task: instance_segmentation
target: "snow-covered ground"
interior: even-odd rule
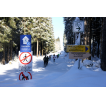
[[[96,63],[100,63],[99,62],[93,61],[94,65],[91,67],[84,66],[83,62],[82,64],[81,62],[81,69],[78,69],[78,61],[76,61],[73,59],[69,59],[68,54],[63,51],[62,51],[60,56],[54,63],[52,57],[51,60],[49,62],[47,67],[44,67],[43,61],[43,57],[41,56],[38,57],[34,56],[33,57],[32,79],[30,80],[20,81],[19,78],[19,64],[17,59],[17,62],[12,62],[12,64],[0,65],[0,87],[106,87],[106,72],[101,70],[97,64],[97,68],[95,65]]]

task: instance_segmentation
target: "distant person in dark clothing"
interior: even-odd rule
[[[56,58],[54,53],[53,58],[54,63],[55,62],[55,58]]]
[[[59,58],[59,53],[58,56]]]
[[[58,59],[58,54],[57,57]]]
[[[44,58],[43,57],[44,62],[44,66],[46,66],[46,62],[47,64],[46,59],[46,54]]]
[[[49,57],[47,55],[46,60],[46,65],[48,65],[48,63]]]

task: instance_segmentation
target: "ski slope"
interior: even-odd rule
[[[32,78],[31,80],[20,81],[19,78],[19,65],[18,61],[16,62],[12,62],[12,64],[0,65],[0,87],[106,87],[106,72],[101,70],[100,68],[95,69],[91,68],[87,68],[81,64],[82,66],[82,68],[80,69],[78,69],[78,61],[76,61],[73,59],[69,59],[68,54],[64,52],[61,52],[61,54],[58,59],[57,58],[55,62],[53,62],[53,58],[48,62],[48,66],[46,67],[44,67],[43,58],[42,56],[36,57],[37,56],[33,56],[33,60]],[[65,56],[66,55],[68,56]]]

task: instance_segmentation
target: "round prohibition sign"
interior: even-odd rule
[[[24,73],[22,71],[19,75],[19,80],[20,80],[26,80],[24,79],[29,80],[28,76],[24,75]],[[30,79],[32,79],[32,76],[30,72],[26,72],[30,75]],[[22,79],[20,77],[22,74]]]
[[[32,60],[32,55],[28,52],[22,52],[19,57],[19,61],[23,64],[25,65],[29,64]]]

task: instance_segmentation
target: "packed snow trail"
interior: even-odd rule
[[[106,87],[106,72],[101,70],[100,68],[99,68],[95,70],[89,69],[82,65],[82,69],[79,70],[78,67],[78,61],[77,61],[70,59],[69,60],[68,54],[65,58],[66,53],[64,52],[62,52],[62,53],[59,57],[54,63],[52,57],[50,61],[49,60],[47,67],[44,67],[43,58],[42,56],[36,57],[37,56],[33,56],[33,61],[32,76],[32,80],[28,80],[22,81],[19,80],[19,66],[18,62],[13,62],[13,64],[0,65],[0,67],[2,70],[0,72],[0,86],[3,87]]]
[[[0,76],[0,86],[11,86],[15,87],[16,85],[16,87],[20,86],[24,87],[25,86],[47,86],[47,82],[48,83],[53,80],[57,78],[68,71],[70,68],[70,62],[72,61],[64,57],[64,54],[61,54],[59,58],[55,60],[57,61],[53,62],[53,58],[51,58],[51,59],[48,63],[47,67],[44,67],[43,58],[42,56],[36,57],[37,56],[33,56],[33,63],[32,76],[32,80],[23,81],[19,81],[19,71],[18,69],[19,65],[17,61],[17,63],[15,62],[14,61],[12,65],[8,64],[4,65],[1,65],[2,69],[5,69],[3,70],[2,71],[2,72]],[[71,68],[73,64],[74,63],[72,63]],[[68,67],[66,66],[69,65]]]

